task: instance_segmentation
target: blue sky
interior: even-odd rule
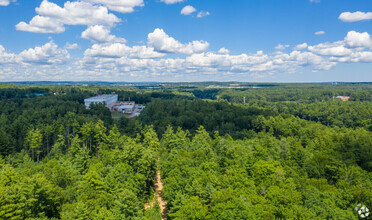
[[[177,0],[41,0],[0,0],[0,81],[51,80],[69,80],[132,81],[210,81],[289,82],[358,81],[372,81],[372,2],[367,0]]]

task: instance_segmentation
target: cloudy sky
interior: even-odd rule
[[[236,81],[259,82],[319,82],[342,81],[372,81],[372,0],[126,0],[0,0],[0,81],[8,81],[73,80],[138,82],[143,81]]]

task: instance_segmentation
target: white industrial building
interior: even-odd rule
[[[108,94],[104,95],[100,95],[93,97],[85,99],[84,100],[85,105],[88,110],[89,108],[89,107],[92,103],[95,104],[101,103],[105,103],[105,106],[111,109],[111,108],[118,100],[118,95],[113,94],[107,95]]]
[[[126,101],[122,102],[119,102],[115,103],[115,104],[112,108],[112,110],[117,111],[128,114],[132,114],[132,113],[135,108],[135,106],[136,106],[134,101]]]

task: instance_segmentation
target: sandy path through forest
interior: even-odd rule
[[[156,179],[157,179],[156,183],[155,184],[155,188],[157,200],[161,209],[162,218],[163,220],[167,219],[167,216],[166,203],[163,199],[162,195],[163,183],[161,178],[160,171],[157,171]]]
[[[167,218],[167,216],[166,201],[164,201],[162,195],[163,183],[161,177],[160,171],[158,170],[156,174],[156,181],[154,184],[155,191],[154,196],[157,201],[159,204],[161,210],[162,220],[166,220]],[[145,209],[147,209],[153,207],[155,203],[155,199],[148,204],[145,205]]]

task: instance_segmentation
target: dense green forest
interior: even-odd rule
[[[278,113],[286,113],[294,115],[304,119],[322,123],[329,126],[348,127],[363,127],[372,132],[372,85],[369,84],[337,86],[339,85],[305,85],[298,86],[260,89],[247,89],[225,90],[220,90],[218,94],[212,98],[226,100],[233,103],[243,104],[245,96],[247,106],[260,107],[271,110]],[[334,98],[338,96],[350,96],[349,102],[343,102]]]
[[[372,84],[302,84],[244,85],[248,88],[208,89],[201,83],[189,84],[165,84],[129,86],[107,85],[73,86],[0,85],[0,219],[162,219],[160,204],[154,203],[156,172],[160,172],[164,186],[161,198],[166,201],[167,219],[361,219],[355,208],[362,205],[372,210]],[[139,117],[114,119],[110,111],[103,104],[93,105],[89,111],[84,107],[84,99],[95,95],[99,91],[106,94],[115,92],[121,100],[132,100],[147,106]],[[332,99],[339,95],[351,96],[347,102]]]
[[[197,130],[197,133],[191,140],[183,130],[174,131],[170,126],[161,141],[162,162],[161,166],[165,185],[164,196],[169,204],[169,217],[176,219],[187,219],[192,215],[196,219],[350,219],[358,219],[354,212],[355,203],[372,204],[372,187],[370,162],[372,154],[361,156],[367,151],[371,152],[372,138],[368,132],[347,130],[339,131],[314,123],[310,123],[293,118],[284,119],[279,116],[263,120],[264,131],[258,133],[255,138],[242,140],[233,140],[230,136],[220,137],[217,132],[212,138],[202,127]],[[360,151],[361,155],[354,155],[349,151]],[[365,170],[357,165],[361,165]]]

